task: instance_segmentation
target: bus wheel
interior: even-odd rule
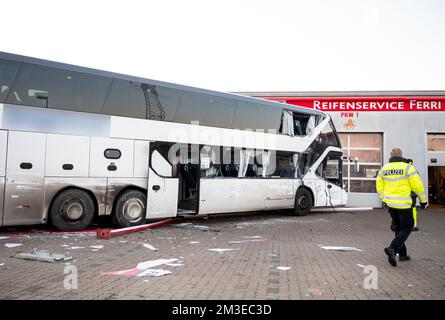
[[[312,197],[310,191],[305,188],[299,188],[297,192],[295,200],[295,206],[294,211],[296,215],[300,216],[304,216],[309,214],[313,204],[312,201]]]
[[[116,201],[115,207],[113,213],[113,219],[119,226],[123,227],[127,227],[139,225],[144,223],[146,219],[146,195],[142,192],[138,190],[127,190],[120,195]]]
[[[88,193],[82,190],[76,189],[62,191],[53,201],[50,211],[50,216],[53,226],[60,230],[66,231],[79,230],[83,229],[90,225],[95,213],[95,206],[94,201]]]

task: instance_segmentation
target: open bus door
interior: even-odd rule
[[[173,217],[177,216],[178,202],[179,178],[173,176],[173,165],[156,149],[151,149],[150,151],[147,196],[147,219]]]

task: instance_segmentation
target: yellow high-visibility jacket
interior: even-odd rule
[[[416,193],[421,203],[427,203],[427,199],[420,176],[414,166],[405,162],[390,162],[382,167],[377,175],[376,188],[381,200],[387,204],[389,208],[404,209],[409,209],[412,205],[411,191]]]

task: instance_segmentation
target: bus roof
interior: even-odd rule
[[[10,60],[37,65],[67,70],[77,72],[112,78],[151,84],[197,93],[210,95],[255,103],[275,107],[283,108],[306,114],[324,115],[327,116],[325,112],[318,110],[282,103],[272,101],[238,94],[216,91],[177,84],[139,77],[116,73],[68,64],[19,55],[3,52],[0,51],[0,59]]]

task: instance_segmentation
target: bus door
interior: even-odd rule
[[[168,160],[167,154],[161,150],[156,148],[150,148],[149,168],[147,196],[147,219],[159,218],[174,217],[177,215],[178,203],[179,178],[175,177],[173,173],[173,165]]]
[[[0,227],[3,223],[3,210],[4,190],[5,184],[6,168],[6,164],[7,142],[7,131],[1,130],[0,131]]]
[[[38,224],[42,223],[44,190],[44,179],[46,135],[42,133],[21,132],[9,131],[8,138],[5,191],[3,221],[3,225],[11,225]]]

